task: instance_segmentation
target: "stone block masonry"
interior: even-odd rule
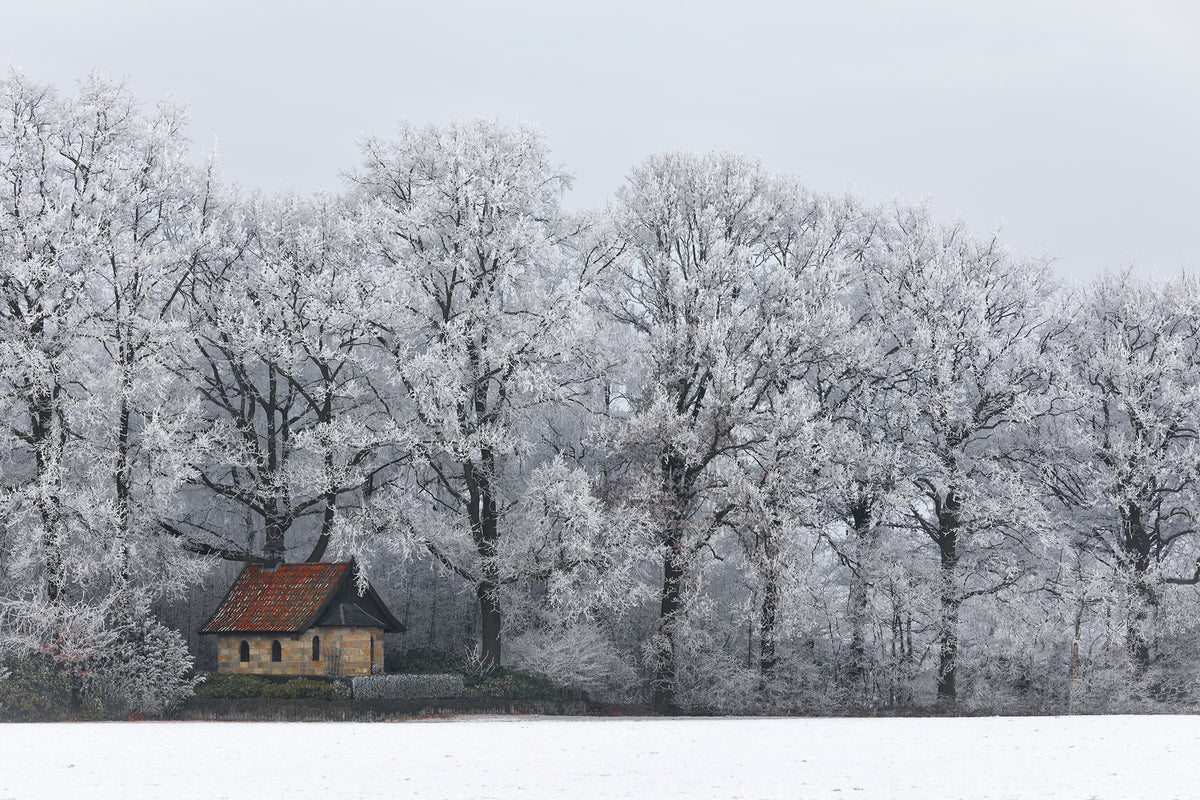
[[[382,672],[384,660],[383,628],[318,628],[310,629],[302,634],[225,634],[218,637],[218,672],[272,675],[336,675],[343,676],[370,675],[374,671]],[[244,662],[239,659],[242,641],[248,644],[249,660]],[[280,661],[272,661],[272,644],[277,641],[280,645]],[[313,661],[313,637],[320,637],[319,658]]]

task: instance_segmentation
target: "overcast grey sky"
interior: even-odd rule
[[[558,159],[576,176],[570,206],[603,205],[633,165],[660,149],[733,150],[760,158],[770,170],[799,174],[814,190],[857,193],[869,202],[927,199],[941,218],[962,217],[982,234],[1003,223],[1002,239],[1021,255],[1053,255],[1060,275],[1078,277],[1133,264],[1140,270],[1170,273],[1200,265],[1200,7],[1191,2],[1072,0],[766,2],[510,0],[506,3],[230,0],[41,0],[10,3],[0,27],[0,55],[36,80],[54,82],[65,92],[92,69],[127,82],[148,103],[169,94],[190,105],[197,148],[217,145],[224,174],[233,182],[264,190],[338,188],[340,172],[357,164],[359,139],[366,133],[387,134],[402,117],[421,124],[477,116],[538,124]]]

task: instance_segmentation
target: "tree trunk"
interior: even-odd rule
[[[133,395],[136,356],[134,326],[132,320],[127,318],[120,266],[115,254],[110,254],[109,261],[111,268],[113,295],[113,325],[112,332],[116,354],[118,407],[117,411],[116,460],[113,477],[117,517],[116,540],[113,544],[116,560],[116,568],[113,580],[116,592],[123,593],[129,581],[130,538],[132,533],[133,491],[132,486],[133,468],[131,456],[132,418],[131,399]]]
[[[321,437],[324,448],[323,462],[326,490],[323,495],[323,510],[321,530],[307,561],[314,563],[321,561],[331,540],[333,527],[336,517],[336,508],[337,496],[332,445],[328,438],[327,430],[333,419],[333,401],[335,390],[333,373],[328,364],[323,361],[318,361],[318,366],[323,382],[323,399],[316,415],[318,428],[325,427],[325,434]]]
[[[320,562],[324,555],[330,542],[334,523],[336,518],[336,493],[332,491],[327,491],[324,496],[324,504],[321,530],[307,561],[313,563]],[[327,474],[332,473],[332,456],[327,452],[325,457]]]
[[[662,714],[674,709],[675,682],[677,673],[676,646],[676,628],[683,601],[682,592],[686,571],[686,557],[683,539],[685,505],[687,494],[687,468],[685,459],[672,447],[667,446],[660,456],[664,496],[672,503],[673,508],[663,533],[664,555],[663,580],[654,673],[652,680],[653,707]]]
[[[960,598],[958,594],[957,577],[958,554],[957,549],[957,534],[960,523],[959,513],[961,506],[955,490],[949,490],[939,512],[939,530],[937,540],[939,548],[939,583],[940,609],[938,635],[939,661],[937,685],[937,702],[941,705],[954,706],[957,700],[956,690]]]
[[[1068,715],[1074,714],[1074,695],[1078,664],[1080,634],[1086,599],[1081,596],[1077,612],[1075,616],[1068,692]]]
[[[267,365],[267,401],[264,409],[266,425],[265,437],[266,461],[264,473],[267,479],[262,502],[265,518],[264,561],[268,566],[286,561],[286,533],[291,524],[290,505],[286,485],[282,478],[289,459],[290,422],[279,396],[279,375],[274,365]]]
[[[1123,534],[1122,547],[1129,575],[1127,586],[1126,647],[1134,680],[1140,680],[1148,669],[1150,662],[1153,619],[1157,605],[1157,596],[1147,577],[1151,564],[1153,543],[1144,523],[1140,506],[1135,501],[1128,501],[1121,506]]]
[[[56,497],[41,502],[42,509],[41,514],[43,525],[43,555],[46,571],[45,586],[47,599],[52,603],[57,603],[65,588],[66,574],[64,558],[62,550],[63,536],[61,520],[61,511]]]
[[[850,510],[854,529],[855,557],[855,567],[850,577],[850,599],[851,637],[847,681],[849,688],[865,702],[868,696],[867,683],[866,630],[868,605],[867,584],[863,575],[863,564],[871,548],[871,507],[868,498],[860,497]]]
[[[778,662],[777,651],[777,637],[776,632],[779,601],[779,580],[773,557],[768,554],[766,573],[764,579],[764,590],[760,613],[760,651],[759,664],[760,678],[764,689],[774,679]]]
[[[65,538],[61,475],[63,452],[65,448],[65,433],[58,414],[58,386],[51,389],[36,391],[30,402],[31,431],[34,448],[38,493],[36,502],[42,526],[42,542],[46,597],[52,603],[58,602],[65,589],[66,571],[63,550]]]
[[[653,681],[653,706],[659,713],[667,713],[673,710],[676,673],[677,667],[675,649],[675,627],[682,604],[681,591],[685,572],[682,563],[682,545],[677,536],[672,532],[667,543],[667,551],[664,557],[664,573],[659,620],[659,635],[661,639],[657,649]]]
[[[268,567],[284,563],[286,559],[286,532],[290,525],[290,520],[282,508],[283,504],[275,494],[268,494],[263,504],[266,515],[264,522],[265,528],[263,552],[264,562]]]
[[[777,633],[780,596],[779,536],[782,530],[782,523],[776,518],[771,518],[763,529],[758,533],[754,548],[750,551],[751,563],[757,567],[762,584],[762,597],[759,606],[759,690],[764,700],[775,677],[778,662],[777,649]]]
[[[958,645],[959,601],[954,590],[955,576],[955,567],[943,556],[943,564],[941,568],[941,585],[940,612],[938,642],[939,650],[939,662],[937,686],[937,700],[939,704],[953,706],[957,700],[956,680]]]
[[[468,490],[468,512],[473,540],[481,562],[481,579],[477,585],[477,594],[480,600],[481,616],[481,659],[484,666],[501,666],[501,640],[502,608],[500,594],[501,579],[495,563],[500,535],[498,507],[492,482],[495,471],[495,458],[491,448],[481,448],[479,466],[470,460],[463,462],[464,480]]]
[[[481,663],[486,666],[499,666],[501,662],[501,608],[499,600],[498,587],[488,582],[482,582],[477,587],[477,595],[479,599],[481,616]]]
[[[126,342],[120,342],[122,357],[117,420],[116,464],[113,476],[117,515],[117,540],[115,544],[117,563],[115,582],[118,591],[123,591],[128,583],[130,572],[130,540],[132,525],[132,498],[131,427],[131,412],[129,400],[133,390],[132,369],[132,354],[128,351]]]

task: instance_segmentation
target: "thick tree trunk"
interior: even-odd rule
[[[937,700],[939,704],[954,705],[957,700],[957,688],[956,683],[957,671],[959,610],[960,602],[955,591],[955,566],[944,555],[940,578],[942,586],[940,601],[940,613],[938,638],[939,656],[937,687]]]
[[[486,666],[498,666],[501,661],[501,625],[502,619],[497,586],[485,581],[477,586],[477,595],[479,599],[481,616],[481,663]]]
[[[1130,582],[1129,591],[1130,608],[1127,616],[1126,645],[1134,677],[1140,679],[1144,676],[1149,667],[1151,659],[1152,626],[1157,599],[1145,575],[1145,570],[1135,566],[1135,572]]]
[[[321,561],[330,543],[336,508],[334,502],[334,498],[331,494],[327,494],[323,511],[321,531],[306,562],[316,563]]]
[[[35,393],[30,406],[31,436],[34,448],[38,493],[36,502],[42,526],[42,554],[45,571],[45,589],[47,599],[52,603],[58,602],[65,590],[66,572],[63,550],[65,539],[65,524],[61,493],[62,489],[61,475],[65,436],[58,414],[58,387]]]
[[[664,573],[658,626],[661,639],[658,646],[652,685],[653,692],[652,701],[653,707],[662,714],[673,710],[677,664],[675,649],[676,642],[675,627],[682,604],[681,590],[685,574],[683,563],[682,544],[674,528],[668,537],[664,563]]]
[[[760,609],[760,645],[759,664],[760,678],[764,688],[774,679],[778,662],[777,649],[777,622],[779,603],[779,579],[773,557],[768,553],[764,580],[763,597]]]
[[[52,603],[57,603],[65,590],[66,574],[64,556],[62,551],[63,539],[61,510],[56,497],[40,502],[43,528],[43,558],[46,570],[45,583],[46,597]]]
[[[334,462],[331,444],[325,436],[323,462],[326,487],[323,497],[324,505],[321,530],[307,561],[315,563],[321,561],[329,545],[336,516],[337,493],[335,488],[334,469]],[[323,400],[317,412],[317,426],[329,426],[333,420],[333,401],[335,390],[333,372],[327,363],[319,360],[318,367],[323,380]]]
[[[481,579],[477,586],[477,594],[480,600],[481,616],[481,659],[484,666],[500,666],[502,653],[501,642],[502,608],[500,593],[501,579],[495,564],[500,536],[498,505],[494,494],[493,479],[495,472],[495,455],[489,448],[482,448],[478,466],[472,461],[463,462],[463,473],[468,492],[468,512],[473,540],[481,562]]]
[[[666,446],[660,456],[660,463],[663,493],[672,507],[663,535],[664,553],[663,581],[658,629],[659,638],[652,684],[652,704],[661,714],[674,710],[675,684],[677,672],[676,628],[683,603],[682,591],[686,574],[687,558],[683,537],[688,489],[687,464],[685,458],[671,446]]]
[[[286,533],[291,524],[290,507],[285,483],[281,478],[287,464],[290,433],[290,425],[285,411],[276,418],[282,406],[279,400],[279,376],[274,366],[267,366],[267,392],[265,412],[266,432],[265,496],[262,501],[265,516],[264,561],[268,566],[284,562],[286,558]]]
[[[854,531],[855,557],[855,568],[850,577],[850,606],[851,636],[847,682],[849,689],[863,701],[867,700],[867,671],[866,634],[868,603],[867,585],[863,572],[863,565],[871,549],[871,507],[868,498],[860,498],[851,509],[851,514]]]
[[[130,540],[133,522],[133,505],[132,424],[133,414],[130,404],[133,393],[136,356],[133,325],[127,314],[120,264],[114,253],[110,254],[109,262],[111,269],[113,296],[113,325],[112,332],[116,353],[116,365],[118,369],[117,402],[116,461],[113,474],[116,509],[117,514],[115,540],[112,544],[116,559],[116,568],[113,580],[115,591],[123,593],[130,579]]]
[[[117,540],[114,544],[117,561],[115,581],[118,591],[123,591],[128,583],[130,574],[130,540],[132,525],[132,497],[131,428],[131,411],[128,399],[132,393],[132,355],[122,342],[122,354],[119,407],[117,417],[117,449],[114,476],[117,517]]]
[[[780,598],[779,536],[783,530],[778,518],[771,518],[762,530],[758,532],[755,546],[750,552],[751,561],[757,568],[762,585],[762,595],[759,607],[759,692],[765,695],[775,678],[778,661],[777,650],[777,633]]]
[[[332,537],[333,526],[336,520],[336,509],[337,493],[333,488],[333,456],[327,445],[324,457],[324,464],[327,483],[327,488],[323,496],[323,504],[322,523],[320,531],[314,546],[307,559],[308,562],[315,563],[321,561],[327,549]]]
[[[939,530],[937,540],[939,548],[939,591],[940,607],[938,635],[939,660],[937,686],[937,702],[942,705],[954,706],[957,700],[957,660],[959,645],[959,613],[961,602],[958,592],[957,569],[958,564],[957,539],[960,517],[961,504],[954,490],[949,490],[939,512]]]
[[[1143,520],[1142,511],[1137,503],[1130,501],[1123,504],[1120,510],[1123,530],[1122,548],[1128,572],[1126,630],[1126,647],[1134,679],[1139,680],[1146,674],[1151,658],[1152,628],[1157,605],[1157,596],[1147,577],[1151,566],[1153,542]]]

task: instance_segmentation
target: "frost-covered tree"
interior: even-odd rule
[[[372,317],[378,343],[388,358],[387,389],[399,447],[410,453],[414,464],[408,483],[391,493],[377,493],[379,532],[404,546],[415,545],[472,588],[480,606],[482,662],[500,664],[503,603],[507,590],[533,579],[555,582],[587,565],[602,569],[612,554],[605,541],[612,531],[592,498],[587,477],[553,451],[550,425],[554,408],[570,407],[589,389],[590,367],[579,351],[586,319],[584,273],[569,244],[576,226],[559,208],[569,178],[552,164],[542,137],[532,130],[476,121],[438,128],[403,125],[392,140],[368,139],[362,168],[353,176],[360,200],[361,237],[372,260],[376,287]]]
[[[114,120],[105,170],[89,167],[90,179],[100,187],[83,212],[95,229],[86,281],[90,311],[86,322],[87,350],[79,354],[89,360],[88,401],[76,427],[89,443],[91,460],[105,480],[92,480],[91,497],[99,526],[107,530],[104,552],[118,589],[127,586],[134,571],[146,571],[161,591],[195,576],[196,561],[170,537],[164,537],[160,522],[176,510],[180,490],[190,473],[189,422],[194,417],[195,399],[177,376],[179,347],[186,330],[180,309],[196,258],[204,245],[204,210],[215,180],[211,169],[202,173],[191,166],[181,109],[162,104],[151,115],[143,115],[123,87],[94,81],[72,113],[79,120],[108,117]]]
[[[640,384],[629,388],[630,415],[613,440],[630,464],[636,492],[649,508],[662,577],[657,628],[647,644],[647,659],[653,670],[654,705],[662,709],[672,706],[690,574],[701,563],[740,502],[728,489],[728,471],[757,435],[749,424],[778,376],[776,361],[791,332],[763,322],[758,312],[773,299],[776,280],[788,280],[801,271],[800,256],[789,247],[790,237],[800,234],[783,223],[786,194],[758,164],[740,157],[668,154],[652,157],[634,170],[618,194],[613,220],[624,249],[606,289],[606,305],[614,318],[638,334],[632,358],[640,368]]]
[[[175,648],[169,654],[179,678],[191,665],[179,635],[161,628],[148,612],[149,600],[180,589],[204,568],[159,534],[158,519],[175,506],[186,465],[177,433],[186,420],[186,392],[173,377],[171,357],[177,326],[171,308],[190,266],[203,183],[189,165],[181,111],[167,104],[146,112],[123,86],[94,76],[81,83],[75,96],[63,96],[14,72],[0,84],[0,195],[0,411],[6,419],[0,435],[0,513],[3,517],[5,603],[0,635],[8,644],[24,635],[24,650],[5,650],[12,657],[49,657],[59,672],[86,682],[100,674],[100,660],[117,657],[109,650],[134,623]],[[64,652],[64,644],[77,638],[86,652]],[[143,672],[147,681],[166,676]]]
[[[154,565],[155,581],[188,574],[191,563],[171,556],[172,546],[157,540],[155,520],[175,503],[184,463],[176,448],[186,400],[170,374],[171,343],[179,327],[170,312],[189,267],[202,182],[188,164],[181,112],[166,104],[147,114],[123,86],[94,77],[81,84],[78,96],[64,98],[15,74],[3,83],[9,115],[2,128],[6,218],[0,226],[0,284],[3,297],[2,392],[9,439],[4,497],[10,528],[25,533],[13,551],[43,578],[45,597],[58,600],[71,582],[96,580],[124,586],[133,568],[130,549],[150,543],[156,556],[175,566]]]
[[[757,597],[756,620],[759,642],[758,669],[765,689],[772,682],[778,662],[780,617],[787,606],[795,613],[797,602],[784,595],[804,593],[802,575],[810,569],[813,541],[824,537],[831,520],[828,495],[836,489],[829,481],[834,475],[827,469],[840,399],[826,384],[831,370],[843,371],[853,318],[845,302],[849,259],[861,213],[854,203],[810,195],[791,179],[775,179],[775,231],[766,244],[770,256],[753,278],[757,305],[750,310],[760,337],[744,360],[761,359],[755,379],[761,384],[757,402],[740,423],[738,437],[744,444],[733,459],[724,500],[737,507],[726,520],[736,534],[751,575],[752,593]]]
[[[960,647],[960,612],[965,601],[1011,588],[1035,567],[1040,533],[1048,528],[1039,494],[1030,487],[1027,456],[1036,429],[1032,422],[1051,408],[1050,382],[1056,370],[1049,341],[1056,329],[1047,322],[1042,300],[1048,293],[1044,268],[1012,258],[995,240],[977,240],[960,225],[938,225],[925,210],[897,207],[887,220],[867,258],[878,288],[886,292],[888,308],[887,348],[900,370],[896,390],[903,393],[913,427],[908,436],[915,444],[906,455],[911,484],[918,494],[909,507],[908,522],[936,547],[938,608],[935,621],[937,657],[937,700],[954,703]]]
[[[3,114],[0,120],[0,178],[3,182],[0,235],[0,406],[5,422],[3,507],[6,550],[41,579],[41,595],[53,602],[63,596],[69,577],[64,550],[78,518],[72,509],[69,471],[70,407],[79,398],[76,368],[82,366],[72,358],[83,316],[85,267],[94,231],[83,217],[93,194],[91,158],[105,143],[107,123],[103,118],[78,132],[65,125],[70,103],[59,98],[52,87],[35,84],[16,72],[0,84]]]
[[[1067,309],[1074,336],[1070,353],[1075,379],[1076,413],[1060,421],[1055,431],[1070,457],[1066,467],[1054,470],[1051,485],[1068,509],[1081,564],[1067,593],[1077,598],[1081,623],[1084,609],[1098,603],[1121,620],[1123,645],[1136,686],[1155,659],[1156,631],[1167,584],[1195,584],[1200,578],[1196,507],[1200,499],[1197,429],[1200,424],[1200,284],[1190,275],[1155,284],[1126,273],[1105,276],[1080,292]]]
[[[285,196],[266,200],[228,201],[213,246],[201,256],[185,290],[192,335],[182,373],[202,401],[205,421],[197,433],[205,452],[196,461],[190,512],[167,526],[198,549],[235,559],[258,558],[258,543],[271,558],[283,558],[286,546],[303,547],[303,557],[319,561],[332,538],[340,505],[359,506],[364,488],[385,481],[395,460],[385,443],[386,415],[365,377],[370,365],[360,357],[371,334],[365,311],[370,305],[351,241],[343,224],[346,213],[337,197],[320,197],[310,202]]]

